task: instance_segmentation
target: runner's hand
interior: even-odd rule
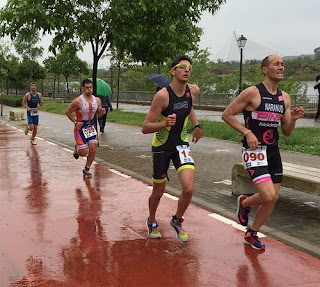
[[[201,128],[195,128],[193,131],[192,138],[192,142],[197,143],[199,139],[203,137],[203,133]]]
[[[79,130],[82,128],[83,124],[83,122],[76,122],[78,123],[74,126]]]
[[[257,138],[252,131],[251,131],[245,135],[248,145],[249,148],[253,149],[257,149],[258,147],[261,143],[257,141],[259,140]]]
[[[170,127],[175,125],[176,121],[176,114],[174,113],[170,115],[168,115],[166,122],[166,127]]]
[[[297,107],[292,110],[292,112],[291,116],[293,120],[296,120],[302,118],[304,115],[304,109],[301,105],[299,108]]]

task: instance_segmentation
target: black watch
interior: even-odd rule
[[[202,129],[202,125],[200,124],[196,125],[195,124],[194,128],[198,128],[197,127],[201,129]]]

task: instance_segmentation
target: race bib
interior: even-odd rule
[[[86,139],[89,138],[93,137],[93,136],[97,135],[97,130],[96,132],[95,126],[91,125],[83,127],[82,126],[82,130],[84,135]]]
[[[190,163],[194,163],[194,161],[191,155],[191,151],[189,147],[190,146],[185,145],[181,145],[176,147],[179,153],[179,157],[181,162],[181,164]]]
[[[38,114],[38,109],[36,108],[31,108],[30,113],[31,116],[37,116]]]
[[[256,149],[250,149],[243,148],[242,154],[242,158],[245,170],[246,169],[252,167],[263,166],[267,166],[268,164],[266,150],[266,146],[261,146],[263,147],[259,147]]]

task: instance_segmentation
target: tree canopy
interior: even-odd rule
[[[99,61],[110,44],[117,51],[118,61],[126,54],[130,54],[134,60],[139,61],[158,64],[195,48],[201,34],[201,29],[196,27],[204,10],[214,13],[225,0],[163,0],[159,1],[149,0],[111,0],[107,1],[93,0],[68,0],[64,1],[46,0],[9,0],[6,6],[0,10],[0,20],[2,33],[9,35],[14,39],[18,37],[29,40],[39,32],[46,34],[53,34],[54,38],[50,49],[54,51],[55,47],[62,47],[67,43],[72,43],[76,49],[81,49],[86,42],[91,43],[93,58],[92,76],[95,80]]]

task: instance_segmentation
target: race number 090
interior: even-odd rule
[[[251,153],[245,152],[243,156],[243,158],[244,162],[248,162],[249,160],[251,161],[255,161],[257,160],[262,161],[266,158],[265,157],[263,153]]]

